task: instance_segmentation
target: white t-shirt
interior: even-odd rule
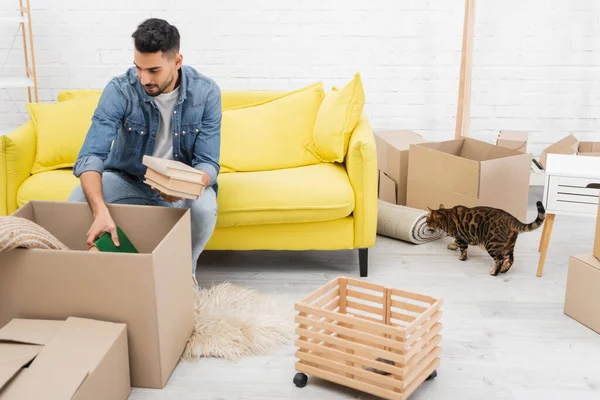
[[[160,112],[160,116],[159,127],[156,138],[155,147],[153,152],[153,156],[168,159],[173,159],[172,125],[171,123],[173,115],[173,110],[178,97],[179,87],[176,87],[172,92],[160,94],[154,98],[156,104]]]

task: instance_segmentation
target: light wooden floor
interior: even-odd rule
[[[492,261],[483,250],[471,247],[469,261],[458,261],[458,253],[446,249],[450,238],[418,246],[380,237],[369,255],[369,281],[444,298],[442,356],[438,378],[422,384],[410,400],[491,400],[500,399],[529,400],[600,400],[600,335],[563,314],[563,309],[568,259],[570,255],[591,252],[595,225],[594,219],[557,217],[543,277],[535,277],[541,231],[521,235],[516,246],[516,263],[507,274],[497,277],[487,275]],[[295,347],[291,344],[271,355],[248,358],[236,364],[217,359],[203,359],[194,363],[180,363],[164,390],[133,389],[131,399],[376,399],[371,396],[310,377],[307,386],[301,389],[293,384]],[[293,310],[293,303],[338,275],[358,277],[358,257],[356,252],[208,252],[201,257],[197,278],[202,285],[228,281],[278,295]],[[542,197],[540,188],[533,188],[530,198],[530,220],[534,218],[534,202]]]

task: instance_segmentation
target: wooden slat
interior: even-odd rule
[[[300,348],[311,350],[317,353],[321,353],[341,360],[347,361],[367,367],[370,367],[396,375],[400,377],[404,376],[405,372],[405,368],[402,368],[373,359],[375,358],[370,359],[362,356],[341,351],[334,348],[321,346],[313,343],[309,343],[304,341],[296,340],[294,344]]]
[[[323,307],[322,308],[326,310],[332,311],[339,307],[339,302],[337,298],[332,301],[332,302],[327,305]]]
[[[392,295],[395,296],[406,298],[426,303],[431,304],[433,304],[438,301],[438,299],[428,296],[396,289],[392,289]]]
[[[314,307],[322,308],[322,307],[338,297],[340,293],[340,291],[339,287],[338,287],[328,293],[317,301],[316,301],[311,305]]]
[[[360,314],[357,314],[348,312],[347,315],[349,315],[355,318],[359,318],[363,320],[370,321],[378,324],[382,324],[384,320],[376,318]]]
[[[407,373],[403,382],[403,389],[406,389],[412,382],[415,379],[419,376],[421,371],[435,359],[438,358],[441,352],[441,347],[435,347],[432,351],[409,372]],[[300,353],[303,354],[308,354],[306,353]]]
[[[403,321],[408,322],[413,322],[416,318],[416,317],[409,315],[397,312],[391,312],[391,318],[394,319]]]
[[[407,350],[409,349],[428,331],[437,323],[441,320],[442,311],[437,311],[431,318],[416,331],[412,333],[412,334],[406,341]]]
[[[407,334],[409,334],[418,328],[422,324],[432,315],[443,305],[443,301],[444,300],[440,299],[433,304],[427,311],[423,313],[417,318],[406,328]]]
[[[441,333],[442,329],[442,323],[437,323],[429,330],[427,332],[421,339],[421,340],[414,344],[406,354],[407,360],[411,359],[411,358],[425,347],[427,343],[433,339],[437,335]]]
[[[440,365],[440,359],[436,357],[429,365],[425,367],[413,381],[404,389],[403,394],[405,397],[400,398],[405,400],[430,376]]]
[[[362,352],[371,356],[384,358],[394,362],[399,366],[403,366],[405,361],[404,355],[393,353],[387,351],[342,339],[334,336],[330,336],[300,328],[296,328],[296,334],[303,336],[301,337],[318,339],[324,342],[332,344],[341,348],[353,348],[356,353]]]
[[[438,347],[441,342],[441,335],[438,334],[433,337],[431,341],[429,341],[423,349],[416,354],[408,361],[404,367],[406,371],[410,371],[425,357],[433,351],[434,347]]]
[[[382,322],[384,315],[383,308],[379,308],[359,303],[354,301],[348,300],[347,299],[346,304],[347,309],[350,308],[357,310],[367,312],[374,315],[382,316]]]
[[[392,298],[391,304],[392,308],[394,308],[406,310],[414,312],[421,313],[426,311],[428,307],[424,307],[409,303],[404,302],[399,300],[395,300]]]
[[[401,327],[394,327],[379,323],[369,321],[345,314],[337,313],[321,309],[316,309],[306,305],[297,303],[295,306],[295,310],[299,312],[304,312],[308,314],[312,314],[336,320],[345,323],[352,324],[366,330],[377,332],[390,334],[391,336],[398,337],[405,337],[405,328]]]
[[[375,333],[364,332],[334,324],[321,321],[312,320],[305,317],[297,316],[294,320],[298,323],[309,326],[336,333],[345,337],[366,341],[371,345],[376,344],[388,347],[398,351],[405,351],[405,344],[401,342],[379,336]],[[348,347],[351,348],[350,344]]]
[[[364,378],[381,385],[384,385],[390,388],[402,388],[402,382],[395,379],[390,376],[383,375],[357,367],[347,365],[346,363],[315,355],[316,354],[301,352],[297,352],[296,355],[301,361],[306,361],[309,363],[318,365],[319,367],[326,366],[342,375],[347,372],[351,372],[356,377]]]
[[[347,280],[347,285],[361,288],[383,293],[385,289],[383,286],[364,281],[358,280],[351,278],[346,278]]]
[[[351,379],[334,373],[323,371],[318,368],[313,367],[297,361],[296,366],[296,370],[315,377],[367,393],[389,400],[404,400],[407,398],[399,393],[381,388],[375,385],[369,384],[364,382]]]
[[[336,278],[320,288],[312,292],[299,302],[299,303],[304,304],[308,304],[310,303],[334,287],[338,285],[339,281],[339,278]]]
[[[376,296],[368,293],[356,291],[351,289],[347,289],[347,296],[350,297],[357,299],[365,300],[379,304],[383,304],[385,299],[381,296]]]

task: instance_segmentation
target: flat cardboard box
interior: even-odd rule
[[[499,132],[499,134],[497,138],[496,145],[518,151],[522,153],[526,153],[527,147],[528,136],[528,132],[522,131],[516,131],[504,130]]]
[[[130,382],[127,335],[126,324],[115,323],[70,317],[66,321],[44,320],[14,319],[0,329],[0,400],[58,399],[97,400],[105,399],[124,400],[129,397],[131,389]]]
[[[410,144],[423,143],[427,142],[424,138],[415,132],[408,130],[386,130],[374,132],[376,143],[378,160],[379,176],[379,185],[378,198],[393,204],[406,205],[407,179],[408,168],[409,148]]]
[[[563,138],[557,142],[549,146],[545,149],[543,151],[540,158],[540,163],[545,170],[546,167],[548,154],[559,154],[585,156],[593,156],[600,157],[600,142],[579,141],[574,135],[570,135]]]
[[[127,235],[140,253],[115,253],[87,251],[86,234],[93,220],[89,206],[85,203],[45,201],[31,201],[12,214],[34,221],[46,229],[69,247],[69,251],[19,248],[0,253],[0,326],[15,318],[52,319],[65,319],[72,316],[127,324],[130,360],[131,382],[133,387],[164,388],[179,359],[193,330],[194,318],[190,218],[189,209],[108,204],[113,220]]]
[[[459,205],[470,207],[479,206],[488,206],[504,209],[522,221],[526,221],[529,190],[530,168],[532,155],[469,138],[463,138],[449,141],[411,145],[409,159],[407,205],[413,208],[427,210],[427,206],[435,210],[442,204],[447,208]]]
[[[569,260],[565,299],[564,310],[565,314],[598,333],[600,333],[600,261],[591,254],[582,254],[584,255],[571,256]]]

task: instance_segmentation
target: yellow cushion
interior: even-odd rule
[[[81,182],[75,177],[70,169],[64,169],[39,173],[31,176],[25,180],[19,189],[17,195],[17,206],[21,207],[31,200],[43,200],[66,201],[74,188]]]
[[[31,172],[33,174],[73,166],[89,129],[91,125],[91,119],[97,106],[100,96],[96,95],[83,97],[58,103],[28,103],[27,107],[36,130],[37,138],[36,155]]]
[[[75,89],[73,90],[61,90],[58,94],[58,102],[62,102],[79,98],[83,97],[96,96],[100,96],[104,90],[100,89]]]
[[[351,81],[342,89],[335,88],[324,99],[319,109],[315,123],[312,143],[307,143],[307,147],[320,159],[325,162],[343,162],[351,135],[363,111],[365,100],[364,88],[359,73],[356,73]]]
[[[320,161],[304,147],[306,142],[312,141],[312,134],[318,110],[322,102],[324,95],[322,83],[318,82],[307,87],[286,93],[273,99],[249,106],[244,106],[223,111],[221,133],[221,149],[220,162],[223,172],[234,171],[258,171],[297,167],[319,163]]]
[[[344,167],[338,164],[320,163],[321,164],[288,169],[242,173],[236,172],[219,175],[218,215],[217,226],[224,227],[245,225],[325,221],[346,217],[351,214],[354,208],[354,193]]]

